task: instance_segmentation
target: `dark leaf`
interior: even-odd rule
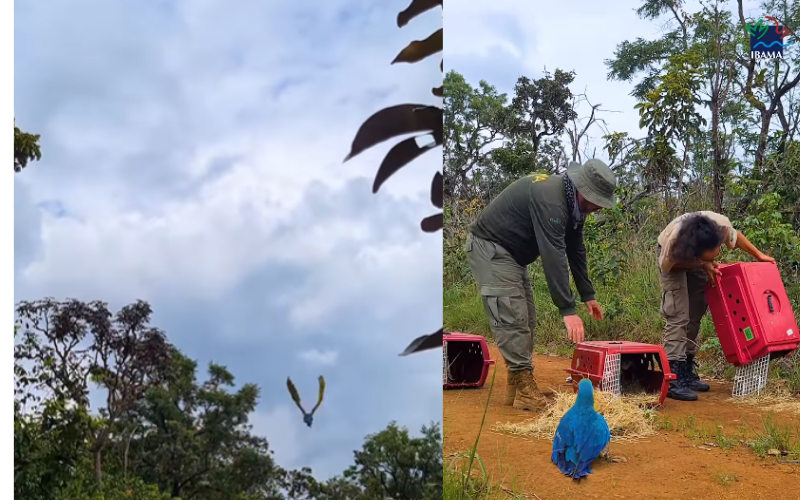
[[[417,104],[403,104],[382,109],[371,116],[361,125],[351,146],[351,150],[344,161],[346,162],[364,151],[380,143],[397,136],[419,132],[432,132],[436,141],[437,129],[441,138],[442,122],[442,109],[435,107]]]
[[[432,204],[438,208],[443,208],[443,177],[441,173],[437,172],[434,176],[431,188],[431,200]]]
[[[394,146],[386,155],[379,168],[375,178],[372,190],[375,194],[385,181],[400,169],[419,156],[433,147],[431,146],[419,147],[416,141],[418,137],[412,137],[401,142]]]
[[[397,23],[398,27],[403,27],[409,23],[414,18],[429,10],[434,9],[437,5],[442,6],[443,4],[443,0],[412,0],[411,4],[403,11],[398,14],[397,19]]]
[[[444,214],[440,213],[435,215],[424,218],[421,223],[421,227],[424,232],[432,233],[443,229],[443,215]]]
[[[392,62],[392,64],[401,62],[414,63],[426,58],[443,50],[443,28],[438,30],[424,40],[420,41],[414,41],[402,50]]]
[[[437,97],[443,97],[443,86],[438,86],[440,87],[433,88],[432,91],[433,95]]]
[[[400,356],[406,356],[410,354],[417,353],[426,350],[442,347],[443,343],[443,329],[439,329],[438,331],[432,334],[422,336],[417,338],[409,344],[405,351],[400,354]]]
[[[443,145],[443,113],[441,108],[433,107],[438,113],[440,118],[438,122],[435,123],[432,129],[432,133],[434,140],[437,145]]]

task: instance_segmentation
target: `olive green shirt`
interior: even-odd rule
[[[570,269],[583,302],[595,299],[595,290],[589,278],[586,251],[583,239],[583,224],[575,228],[571,218],[562,176],[535,174],[515,181],[496,197],[469,228],[470,232],[478,237],[498,244],[508,251],[521,266],[527,266],[541,256],[546,280],[553,301],[563,316],[575,314],[575,303],[570,284]]]

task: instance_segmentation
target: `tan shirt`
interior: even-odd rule
[[[658,243],[661,247],[658,264],[662,272],[670,272],[676,263],[669,258],[675,240],[680,231],[681,221],[690,216],[698,214],[706,217],[717,223],[724,231],[723,240],[725,245],[729,248],[734,248],[737,240],[737,232],[733,227],[731,222],[726,216],[710,211],[698,211],[700,212],[688,213],[680,216],[671,221],[661,233],[658,238]]]

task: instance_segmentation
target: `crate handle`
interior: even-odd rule
[[[767,300],[770,313],[774,313],[775,312],[772,300],[772,296],[770,293],[767,297]]]

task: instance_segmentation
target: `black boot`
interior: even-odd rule
[[[669,389],[667,395],[668,398],[684,401],[696,401],[698,398],[697,394],[690,389],[687,385],[687,366],[685,361],[670,361],[669,363],[671,371],[677,375],[677,379],[670,382]]]
[[[698,366],[695,362],[695,355],[687,353],[686,357],[687,371],[687,387],[696,392],[707,392],[710,390],[710,386],[706,383],[702,381],[696,371]]]

